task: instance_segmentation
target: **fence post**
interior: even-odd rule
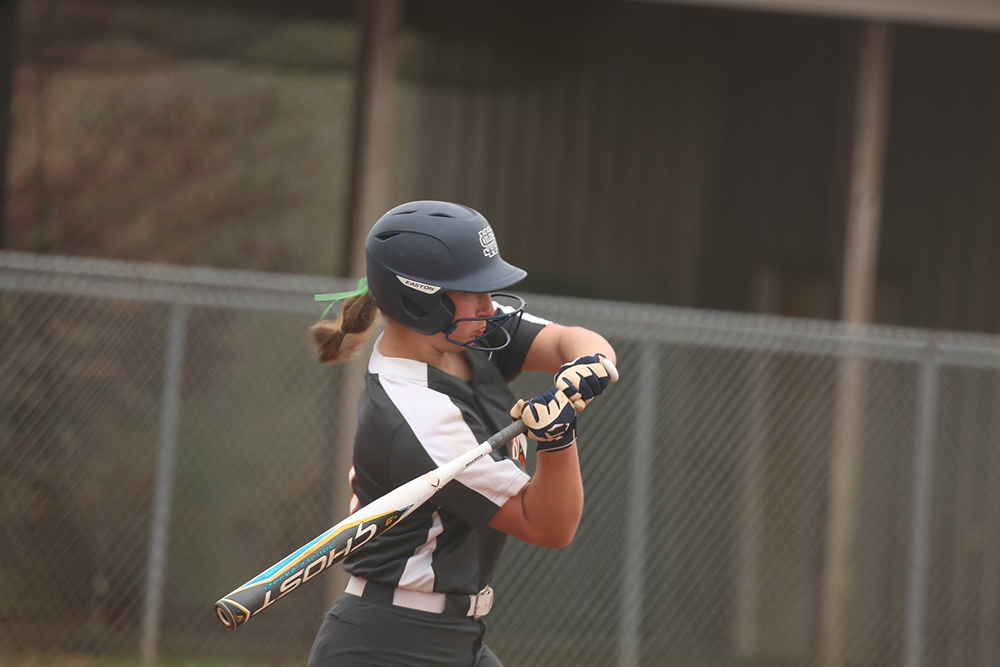
[[[0,183],[7,184],[8,166],[8,152],[10,131],[13,112],[13,76],[15,65],[15,56],[18,14],[18,0],[0,0]],[[7,187],[0,187],[0,249],[5,246],[7,228],[8,224]]]
[[[168,317],[168,328],[163,376],[159,450],[155,480],[147,566],[147,577],[143,608],[141,647],[141,664],[145,667],[150,667],[156,663],[158,652],[160,626],[167,559],[168,536],[172,498],[175,457],[176,452],[183,364],[186,341],[187,306],[178,304],[171,304]]]
[[[922,667],[930,533],[930,515],[933,479],[933,447],[935,438],[938,376],[936,341],[935,334],[928,334],[926,353],[920,367],[917,424],[914,454],[914,470],[911,527],[906,605],[904,667]]]
[[[627,538],[622,567],[621,607],[618,658],[619,667],[634,667],[639,664],[642,648],[641,627],[645,585],[648,504],[654,433],[653,429],[658,388],[658,370],[660,366],[659,351],[654,344],[644,346],[639,367],[635,406],[635,427],[629,478],[628,510],[626,514]]]
[[[870,22],[862,25],[859,45],[854,117],[856,123],[852,151],[843,272],[841,317],[849,326],[871,323],[877,282],[878,247],[884,179],[884,169],[894,44],[894,27],[886,23]],[[863,412],[861,395],[866,371],[864,360],[848,355],[840,361],[833,440],[831,452],[830,493],[822,598],[820,612],[819,667],[846,667],[849,663],[849,621],[853,582],[853,551],[857,521],[856,494],[861,431],[859,420]]]

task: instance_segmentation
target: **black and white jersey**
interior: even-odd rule
[[[366,387],[359,400],[359,424],[355,440],[352,472],[353,510],[468,451],[511,422],[509,410],[516,400],[506,384],[519,373],[532,341],[548,321],[524,315],[508,346],[492,353],[473,350],[463,351],[470,364],[473,377],[469,383],[419,361],[382,356],[377,340],[366,373]],[[504,446],[471,466],[395,527],[346,558],[343,566],[351,574],[391,585],[427,592],[475,594],[489,583],[507,536],[486,526],[501,506],[529,482],[521,458],[511,456],[510,446]]]

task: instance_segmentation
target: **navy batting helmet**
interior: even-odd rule
[[[367,275],[369,291],[375,303],[385,315],[422,334],[431,335],[443,332],[448,336],[454,329],[455,306],[445,292],[492,293],[518,283],[527,273],[501,259],[491,226],[480,213],[466,206],[440,201],[415,201],[392,208],[376,222],[366,238]],[[524,301],[514,296],[520,303],[518,308],[487,318],[462,318],[487,321],[487,331],[478,340],[494,331],[512,316],[520,317]],[[461,345],[471,345],[474,341],[466,341]]]

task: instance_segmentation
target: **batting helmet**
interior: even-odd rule
[[[366,238],[367,275],[369,291],[375,303],[386,316],[421,334],[431,335],[443,332],[448,336],[454,329],[455,306],[445,292],[491,293],[511,286],[524,278],[527,273],[501,259],[492,229],[484,216],[469,207],[441,201],[415,201],[392,208],[376,222]],[[520,307],[511,312],[486,318],[468,318],[488,321],[486,336],[512,316],[520,317],[524,301],[519,299]],[[458,344],[471,345],[474,340]]]

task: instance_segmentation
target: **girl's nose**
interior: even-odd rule
[[[483,317],[493,315],[494,311],[491,293],[482,293],[477,304],[477,316]]]

